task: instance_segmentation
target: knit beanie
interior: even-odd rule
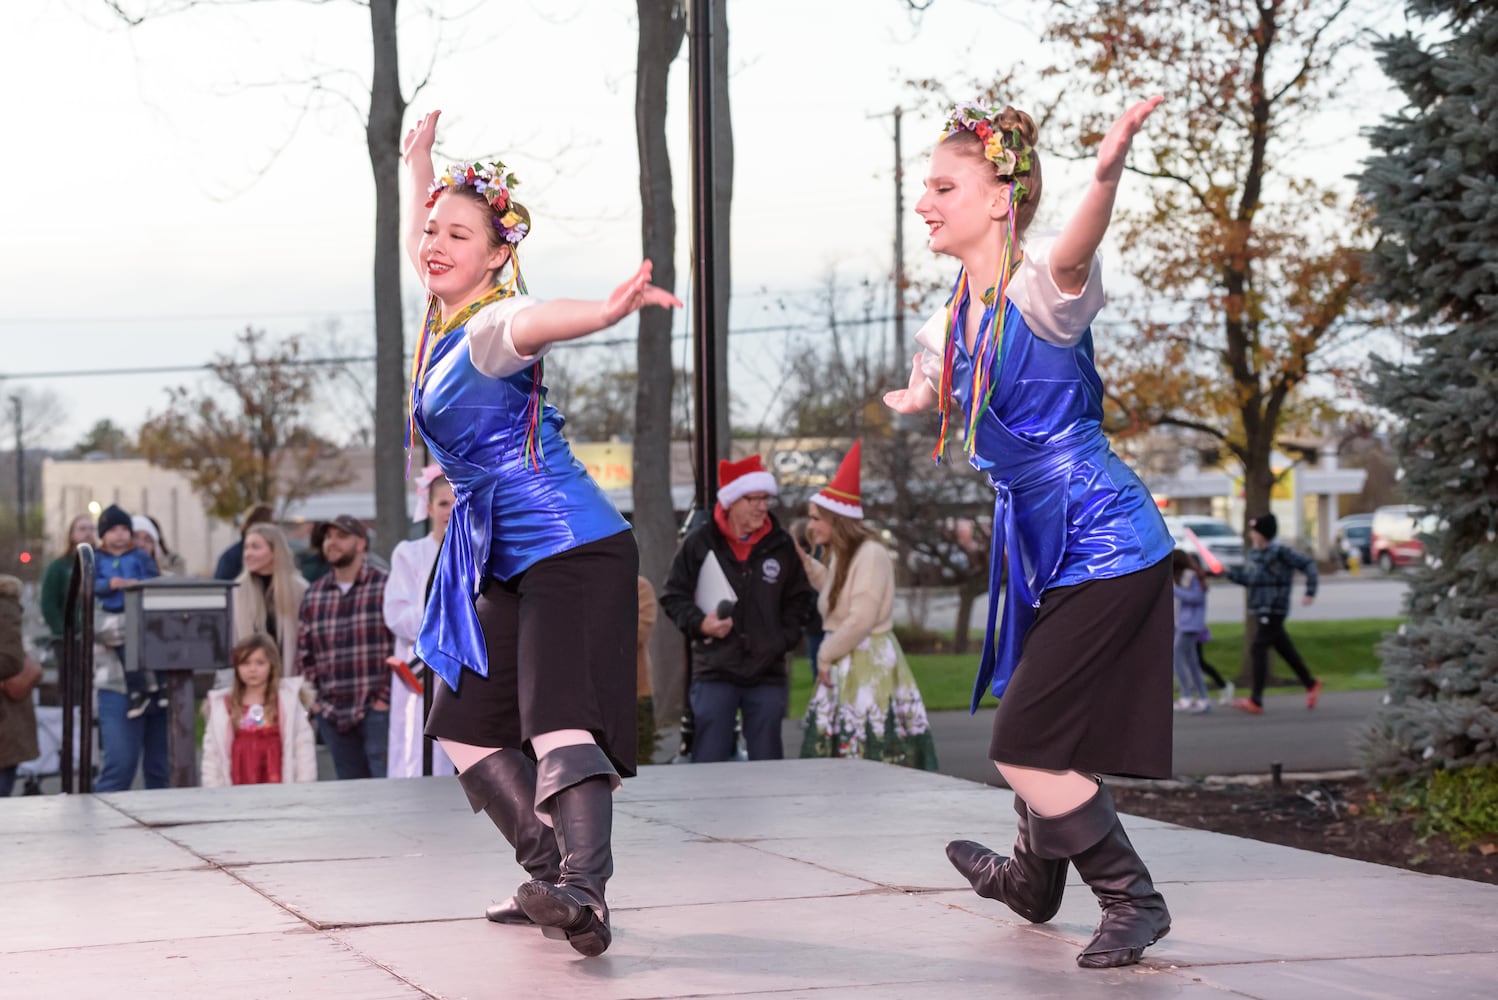
[[[119,506],[111,503],[101,514],[97,526],[98,534],[101,539],[112,527],[122,526],[133,531],[132,516]]]
[[[1266,513],[1250,520],[1249,526],[1267,539],[1272,541],[1277,535],[1277,519],[1273,513]]]
[[[142,515],[134,515],[131,520],[133,532],[144,532],[152,539],[155,545],[160,546],[161,542],[159,531],[149,517]]]

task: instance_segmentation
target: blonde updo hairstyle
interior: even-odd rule
[[[1023,236],[1034,217],[1040,201],[1042,190],[1042,175],[1040,157],[1036,147],[1038,131],[1033,119],[1026,113],[1007,105],[991,120],[994,130],[1005,137],[1005,146],[1011,146],[1010,136],[1017,130],[1024,143],[1031,147],[1028,170],[1016,170],[1014,179],[1025,186],[1026,192],[1013,207],[1015,222],[1016,238]],[[983,142],[975,132],[965,128],[952,131],[940,143],[990,166],[994,166],[985,156]],[[1010,179],[997,177],[996,169],[993,178],[995,184],[1007,184]]]

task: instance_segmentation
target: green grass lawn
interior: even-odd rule
[[[1395,630],[1403,619],[1387,618],[1296,622],[1292,617],[1287,630],[1314,674],[1323,681],[1326,691],[1379,689],[1384,686],[1374,648],[1385,633]],[[918,682],[928,711],[967,709],[979,658],[976,652],[965,654],[912,654],[907,657]],[[1241,623],[1213,624],[1213,637],[1204,650],[1207,659],[1229,680],[1236,679],[1243,642],[1244,629]],[[813,683],[805,656],[798,657],[793,666],[790,703],[791,718],[803,715],[810,697]],[[1271,653],[1270,679],[1291,676],[1287,667]],[[1269,688],[1270,693],[1294,691],[1297,687]],[[981,642],[981,635],[974,636],[974,646]],[[985,702],[995,704],[990,696]]]

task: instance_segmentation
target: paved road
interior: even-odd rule
[[[1408,586],[1402,578],[1372,573],[1358,578],[1340,577],[1326,579],[1321,584],[1316,601],[1309,608],[1298,603],[1304,584],[1297,582],[1296,601],[1291,612],[1291,620],[1338,620],[1379,617],[1396,617],[1404,614],[1403,601]],[[956,625],[957,597],[945,593],[930,597],[923,602],[919,598],[903,592],[897,596],[896,621],[903,623],[924,620],[925,627],[937,630],[950,630]],[[1208,596],[1208,621],[1213,623],[1243,621],[1245,589],[1226,581],[1217,581],[1211,586]],[[980,597],[975,603],[973,613],[974,629],[981,629],[987,605],[987,597]]]
[[[1174,713],[1174,774],[1184,776],[1269,774],[1273,763],[1282,763],[1285,773],[1352,769],[1356,767],[1352,741],[1383,698],[1382,691],[1326,692],[1313,712],[1304,707],[1304,695],[1269,695],[1264,715],[1253,716],[1225,707],[1215,707],[1211,713],[1201,716]],[[934,712],[930,720],[942,773],[989,784],[1000,783],[987,755],[994,709],[983,709],[974,717],[965,712]],[[786,753],[794,757],[802,742],[801,722],[789,719],[784,730]]]

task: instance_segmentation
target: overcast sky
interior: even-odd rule
[[[0,244],[0,375],[203,363],[248,325],[326,340],[335,325],[339,346],[372,347],[370,260],[374,194],[361,120],[370,57],[367,10],[351,3],[270,2],[194,10],[127,31],[97,0],[33,0],[0,4],[0,80],[11,99],[0,171],[0,209],[9,233]],[[916,22],[899,0],[733,0],[729,3],[736,168],[733,238],[734,328],[801,321],[830,269],[848,283],[883,279],[891,267],[893,146],[889,119],[870,116],[916,102],[906,80],[936,77],[958,90],[1036,45],[1021,4],[1006,5],[1020,20],[974,0],[940,0]],[[634,4],[625,0],[465,0],[432,5],[459,19],[438,28],[417,3],[402,3],[402,67],[408,90],[426,71],[431,52],[442,53],[408,118],[434,106],[444,110],[439,156],[501,155],[517,173],[537,226],[527,241],[527,280],[540,296],[602,295],[639,262],[638,166],[633,121]],[[104,416],[132,430],[165,399],[161,388],[193,375],[89,376],[21,381],[61,396],[69,416],[50,443],[64,447]],[[906,115],[906,256],[935,275],[913,206],[939,118],[930,108]],[[687,291],[688,171],[685,48],[672,73],[671,135],[679,217],[678,293]],[[783,356],[779,338],[743,338],[733,348],[737,392],[750,396],[773,383]],[[1049,163],[1042,227],[1076,195],[1081,174]],[[1356,143],[1343,144],[1328,163],[1333,176],[1356,169]],[[882,291],[850,306],[879,315],[889,307]],[[313,76],[327,89],[302,113]],[[407,277],[407,309],[416,310],[417,284]],[[633,337],[632,322],[612,335]]]

